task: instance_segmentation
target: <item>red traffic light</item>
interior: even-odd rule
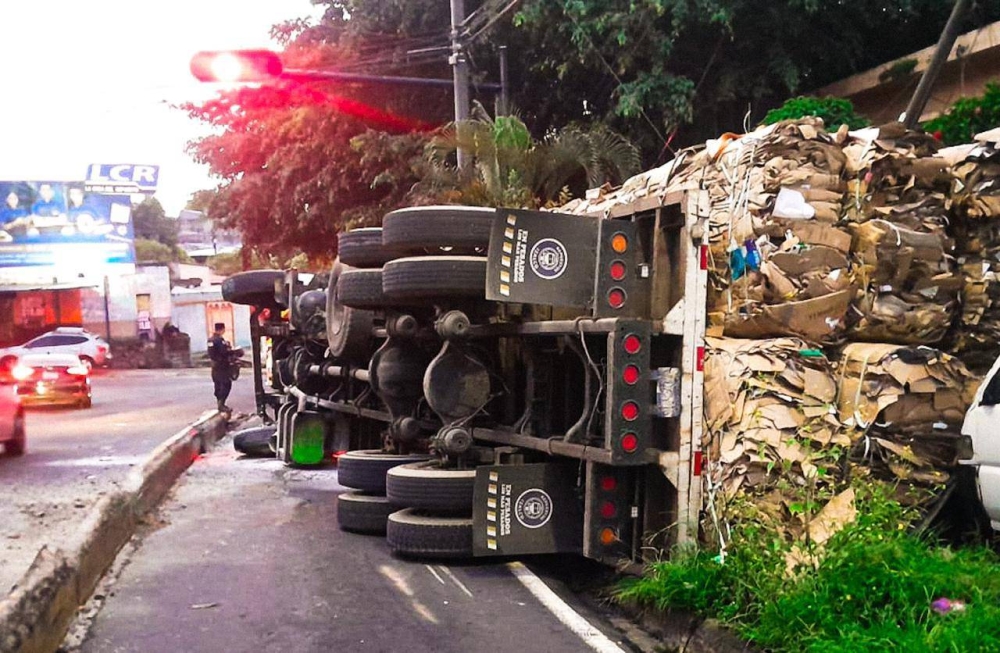
[[[281,75],[283,71],[283,65],[278,54],[269,50],[234,50],[232,51],[205,51],[197,53],[191,60],[190,68],[193,75],[199,80],[205,82],[256,82],[267,81]]]

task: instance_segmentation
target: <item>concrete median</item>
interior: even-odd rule
[[[128,475],[121,489],[106,495],[94,506],[72,538],[55,546],[43,546],[32,564],[8,596],[0,601],[0,653],[52,653],[58,649],[79,606],[87,601],[100,579],[146,515],[156,508],[178,478],[200,454],[226,433],[227,421],[222,414],[212,411],[159,445],[142,465]]]

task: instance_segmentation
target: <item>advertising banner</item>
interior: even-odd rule
[[[130,197],[87,192],[83,183],[32,181],[0,181],[0,267],[35,266],[52,266],[74,261],[98,264],[135,263]]]

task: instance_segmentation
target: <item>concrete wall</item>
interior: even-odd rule
[[[110,335],[112,339],[127,339],[138,338],[140,331],[138,319],[137,296],[142,295],[149,295],[149,314],[153,329],[160,329],[170,318],[172,310],[169,270],[166,266],[139,266],[134,274],[107,277],[107,316],[110,322]],[[102,283],[100,303],[90,302],[84,307],[84,326],[98,334],[106,335],[105,310]]]
[[[876,125],[897,120],[904,111],[935,50],[932,46],[829,85],[810,93],[819,96],[832,96],[850,99],[858,112],[868,117]],[[934,85],[932,94],[920,119],[924,121],[939,115],[961,97],[982,95],[988,81],[1000,81],[1000,21],[959,37]],[[892,70],[907,61],[915,61],[916,65],[911,73],[893,76]]]

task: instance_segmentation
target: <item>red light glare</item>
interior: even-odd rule
[[[634,365],[627,365],[623,372],[623,381],[629,385],[635,385],[639,381],[641,374],[638,367]]]
[[[610,492],[617,489],[617,479],[613,477],[609,476],[601,478],[600,485],[602,490]]]
[[[611,263],[609,271],[611,278],[616,281],[621,281],[625,278],[627,270],[625,263],[617,260]]]
[[[614,503],[609,501],[605,501],[602,505],[600,511],[602,518],[607,519],[612,519],[616,516],[617,512],[617,508]]]
[[[608,303],[612,308],[617,309],[621,308],[624,304],[626,300],[626,293],[620,288],[611,288],[608,294]]]
[[[22,381],[28,379],[34,374],[34,369],[27,366],[18,364],[12,369],[11,374],[15,380]]]
[[[642,341],[636,334],[628,334],[623,341],[623,347],[626,352],[631,355],[637,354],[642,349]]]
[[[621,448],[627,453],[634,453],[638,447],[638,437],[633,433],[630,432],[623,435],[621,439]]]
[[[231,51],[199,52],[191,60],[190,68],[193,75],[200,81],[229,83],[238,82],[256,82],[267,81],[281,75],[284,70],[279,55],[269,50],[235,50]]]
[[[626,401],[621,407],[621,417],[627,421],[633,421],[638,418],[640,411],[638,404],[633,401]]]

